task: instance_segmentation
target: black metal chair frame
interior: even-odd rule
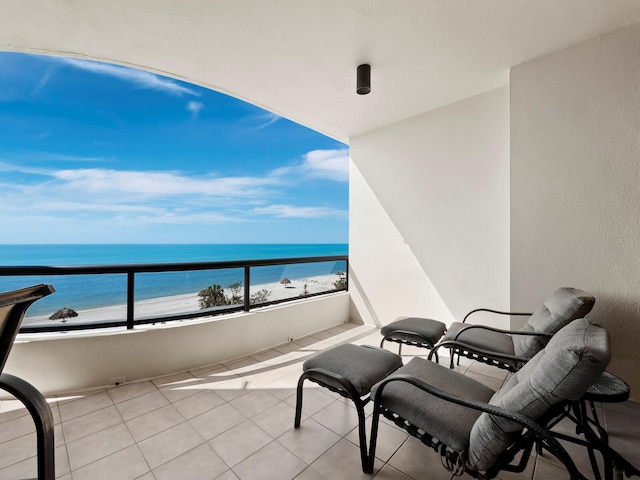
[[[370,402],[370,394],[360,396],[356,389],[347,379],[340,375],[325,369],[317,368],[305,370],[298,381],[297,390],[296,410],[294,428],[299,428],[301,420],[303,396],[303,383],[307,379],[320,385],[353,401],[355,405],[358,417],[358,425],[361,460],[363,470],[364,472],[367,464],[367,446],[365,416],[364,407]],[[341,388],[335,387],[336,382]]]
[[[547,450],[562,462],[569,473],[572,480],[587,480],[577,468],[569,455],[558,441],[544,425],[554,424],[555,418],[564,414],[564,404],[560,404],[551,409],[538,423],[527,417],[485,403],[463,398],[449,393],[432,386],[414,377],[403,374],[395,374],[388,377],[379,384],[372,400],[374,404],[370,445],[365,473],[373,473],[379,418],[381,414],[419,440],[439,453],[448,469],[457,474],[467,473],[475,478],[488,479],[495,478],[500,471],[521,472],[526,468],[533,447],[537,445]],[[464,459],[438,439],[421,430],[397,414],[383,407],[380,401],[385,387],[392,382],[403,382],[408,383],[432,395],[456,404],[511,420],[523,426],[523,431],[505,451],[494,465],[485,472],[473,470],[464,465]],[[514,459],[522,451],[522,455],[519,462],[513,464]]]
[[[23,380],[7,373],[1,373],[3,369],[27,309],[36,301],[56,291],[53,286],[41,284],[28,288],[0,294],[0,308],[10,307],[9,313],[4,322],[0,322],[0,388],[8,392],[24,404],[35,423],[37,439],[37,467],[39,480],[55,480],[55,459],[54,422],[51,410],[44,397],[34,386]]]
[[[586,447],[595,480],[602,480],[602,475],[595,456],[595,451],[600,452],[604,463],[604,480],[622,479],[623,475],[640,477],[640,470],[609,446],[608,433],[600,423],[594,402],[617,403],[627,401],[630,395],[630,388],[624,381],[605,371],[599,381],[590,388],[581,399],[565,406],[563,414],[556,419],[550,428],[554,426],[565,417],[575,424],[577,435],[583,435],[584,439],[571,436],[558,432],[551,432],[556,438]]]
[[[399,344],[398,354],[401,355],[402,349],[402,344],[406,345],[429,349],[429,350],[433,351],[434,347],[437,343],[433,343],[431,340],[416,332],[398,329],[400,330],[394,330],[386,334],[381,341],[380,348],[383,348],[384,341],[394,342]],[[399,334],[406,335],[415,338],[415,340],[404,339],[394,337]],[[438,361],[438,356],[437,352],[434,352],[437,363]]]
[[[483,363],[513,372],[518,370],[530,359],[488,350],[469,344],[459,339],[463,333],[473,329],[480,329],[510,335],[533,336],[551,338],[552,334],[528,331],[510,330],[501,329],[479,324],[469,324],[459,330],[453,340],[442,340],[434,345],[429,355],[429,359],[436,355],[439,348],[448,348],[450,351],[450,368],[454,369],[454,361],[455,355],[458,355],[457,363],[459,366],[460,356],[464,356]],[[479,308],[469,312],[464,318],[462,323],[466,323],[466,320],[473,314],[479,312],[486,312],[503,315],[518,316],[531,316],[533,313],[515,312],[508,312],[484,308]]]

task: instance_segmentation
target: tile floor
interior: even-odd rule
[[[356,429],[358,416],[350,402],[310,382],[306,382],[301,429],[294,430],[295,387],[305,359],[319,351],[342,342],[377,345],[381,337],[377,330],[362,325],[346,324],[243,358],[182,373],[88,393],[62,395],[49,399],[55,420],[57,478],[64,480],[122,479],[155,480],[187,479],[202,480],[316,480],[353,479],[404,480],[413,479],[448,480],[452,477],[441,465],[435,453],[391,424],[381,424],[375,471],[372,476],[361,473]],[[0,401],[0,480],[36,477],[35,435],[30,417],[16,400]],[[603,410],[614,447],[640,467],[640,405],[628,402]],[[502,474],[502,480],[521,479],[551,480],[568,478],[566,472],[545,455],[533,460],[523,474]],[[507,374],[497,369],[463,359],[460,371],[496,389],[502,385]],[[570,452],[583,473],[589,473],[585,449],[573,447]],[[403,347],[405,364],[413,355],[424,355],[425,350]]]

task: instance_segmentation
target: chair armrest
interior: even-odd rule
[[[496,314],[504,315],[527,316],[531,316],[533,313],[517,312],[512,312],[500,311],[492,309],[484,308],[480,308],[473,310],[468,313],[467,314],[462,321],[462,323],[466,323],[467,318],[468,318],[473,314],[479,312],[488,312]]]
[[[512,330],[506,330],[488,326],[484,325],[470,324],[471,325],[466,325],[457,332],[453,340],[458,341],[461,334],[466,331],[472,329],[480,329],[511,335],[536,336],[551,338],[553,335],[548,333],[528,331]]]
[[[483,349],[473,345],[467,344],[461,341],[451,340],[446,340],[437,343],[431,351],[428,358],[430,360],[437,350],[441,347],[450,348],[450,347],[461,348],[472,351],[489,358],[494,358],[500,360],[511,361],[516,363],[518,362],[524,364],[531,359]]]
[[[385,387],[392,382],[401,382],[408,383],[429,394],[450,402],[479,411],[511,420],[517,423],[532,433],[536,439],[544,443],[549,451],[561,461],[571,475],[571,479],[587,480],[584,476],[580,473],[569,455],[556,438],[551,435],[548,430],[530,418],[518,413],[512,412],[496,406],[470,399],[463,398],[457,395],[444,391],[410,375],[402,374],[393,374],[381,381],[377,388],[373,399],[374,405],[374,416],[380,414],[380,401]]]

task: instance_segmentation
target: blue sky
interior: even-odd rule
[[[348,239],[348,146],[259,108],[223,94],[155,74],[114,65],[83,60],[0,52],[0,225],[0,243],[346,243]]]

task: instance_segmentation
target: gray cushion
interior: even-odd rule
[[[579,289],[564,287],[554,292],[533,314],[521,330],[554,334],[567,324],[576,319],[585,317],[591,310],[595,302],[594,297]],[[546,345],[547,339],[541,337],[513,335],[514,351],[518,357],[531,358]]]
[[[405,382],[393,382],[385,387],[382,396],[382,404],[411,423],[439,439],[456,451],[463,452],[467,449],[471,429],[481,413],[435,397]],[[394,374],[406,374],[422,380],[426,383],[453,394],[487,403],[494,393],[492,389],[474,380],[444,366],[416,357]],[[372,397],[377,388],[373,386]]]
[[[418,317],[400,317],[395,321],[381,328],[381,335],[386,336],[393,331],[400,330],[414,332],[427,339],[434,344],[442,337],[446,330],[445,324],[439,321],[431,319]],[[392,337],[405,340],[414,341],[417,339],[404,334],[399,333],[392,335]]]
[[[478,328],[472,328],[467,332],[462,332],[458,338],[458,341],[462,342],[474,347],[510,355],[514,355],[514,347],[511,335]],[[442,339],[445,340],[453,340],[460,330],[471,325],[459,322],[453,322]]]
[[[387,376],[402,366],[402,360],[399,355],[377,347],[342,344],[325,351],[305,361],[303,365],[303,371],[316,368],[321,368],[340,375],[349,381],[361,396],[368,394],[375,383]],[[339,383],[333,383],[329,379],[328,383],[337,388],[342,388]]]
[[[610,359],[609,337],[605,329],[584,319],[574,321],[562,329],[549,341],[548,345],[511,377],[501,390],[494,395],[490,403],[510,411],[522,414],[534,420],[538,419],[553,405],[564,400],[577,401],[602,374]],[[483,471],[493,465],[499,456],[511,443],[513,434],[522,430],[520,424],[484,413],[478,419],[471,432],[467,463],[473,469]]]

